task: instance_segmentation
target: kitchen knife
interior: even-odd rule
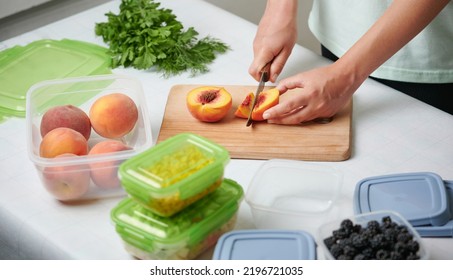
[[[263,91],[265,84],[269,79],[269,74],[270,70],[271,62],[268,62],[262,69],[260,72],[261,76],[258,87],[255,94],[250,112],[249,113],[246,125],[247,127],[251,125],[253,121],[252,119],[252,115],[253,109],[254,109],[258,99],[260,93]]]

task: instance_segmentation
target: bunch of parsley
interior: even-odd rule
[[[149,69],[153,66],[166,77],[179,74],[185,71],[190,71],[192,76],[209,71],[207,65],[213,61],[217,54],[224,53],[229,49],[227,45],[218,40],[208,36],[201,39],[197,38],[198,33],[192,26],[186,30],[170,9],[159,8],[160,4],[152,0],[122,0],[119,14],[107,13],[108,22],[96,23],[95,28],[96,35],[101,36],[109,46],[109,51],[112,56],[112,69],[121,66],[139,69]]]

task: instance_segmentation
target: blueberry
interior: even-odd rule
[[[369,243],[368,238],[367,238],[363,235],[358,234],[352,237],[352,245],[356,248],[361,249],[369,245]]]
[[[324,243],[329,250],[333,244],[336,244],[337,240],[335,237],[331,236],[329,237],[325,239],[324,238]]]
[[[334,232],[333,233],[334,238],[339,239],[343,239],[348,237],[349,235],[350,234],[343,229],[341,228],[337,230],[332,231]]]
[[[402,232],[404,233],[399,233],[397,237],[397,239],[398,241],[403,243],[407,243],[408,241],[413,239],[413,237],[410,233],[406,232]]]
[[[367,258],[362,254],[361,253],[357,254],[354,258],[354,260],[367,260]]]
[[[383,234],[380,233],[375,235],[370,239],[370,244],[371,248],[375,249],[384,248],[387,246],[386,240]]]
[[[367,228],[370,230],[374,230],[379,231],[380,227],[380,225],[378,221],[374,220],[370,221],[367,224]]]
[[[357,251],[353,246],[347,245],[343,247],[343,254],[351,258],[352,259],[357,253]]]
[[[383,249],[379,249],[376,253],[376,259],[379,260],[384,260],[389,259],[390,255],[389,252]]]
[[[343,254],[343,247],[342,249],[341,245],[337,244],[333,244],[330,249],[330,251],[333,257],[336,259],[341,255]]]
[[[350,219],[346,219],[342,221],[340,225],[340,228],[348,230],[351,230],[351,232],[353,227],[353,223]]]

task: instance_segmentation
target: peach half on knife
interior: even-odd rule
[[[275,88],[273,88],[262,92],[258,95],[258,99],[254,108],[252,112],[252,120],[257,121],[264,121],[263,113],[268,109],[278,104],[279,100],[280,92]],[[243,118],[247,119],[249,114],[252,107],[253,101],[255,97],[253,93],[249,93],[238,107],[235,112],[235,117]]]
[[[193,117],[201,121],[206,122],[217,122],[225,117],[232,106],[232,98],[231,94],[222,87],[203,86],[194,89],[188,92],[186,99],[186,104],[189,111]]]

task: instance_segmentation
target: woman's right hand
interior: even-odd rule
[[[274,83],[281,72],[296,42],[297,36],[297,0],[269,0],[262,18],[259,24],[257,32],[254,39],[253,46],[254,58],[249,68],[249,74],[258,81],[260,78],[260,71],[268,62],[272,61],[270,69],[270,81]]]

